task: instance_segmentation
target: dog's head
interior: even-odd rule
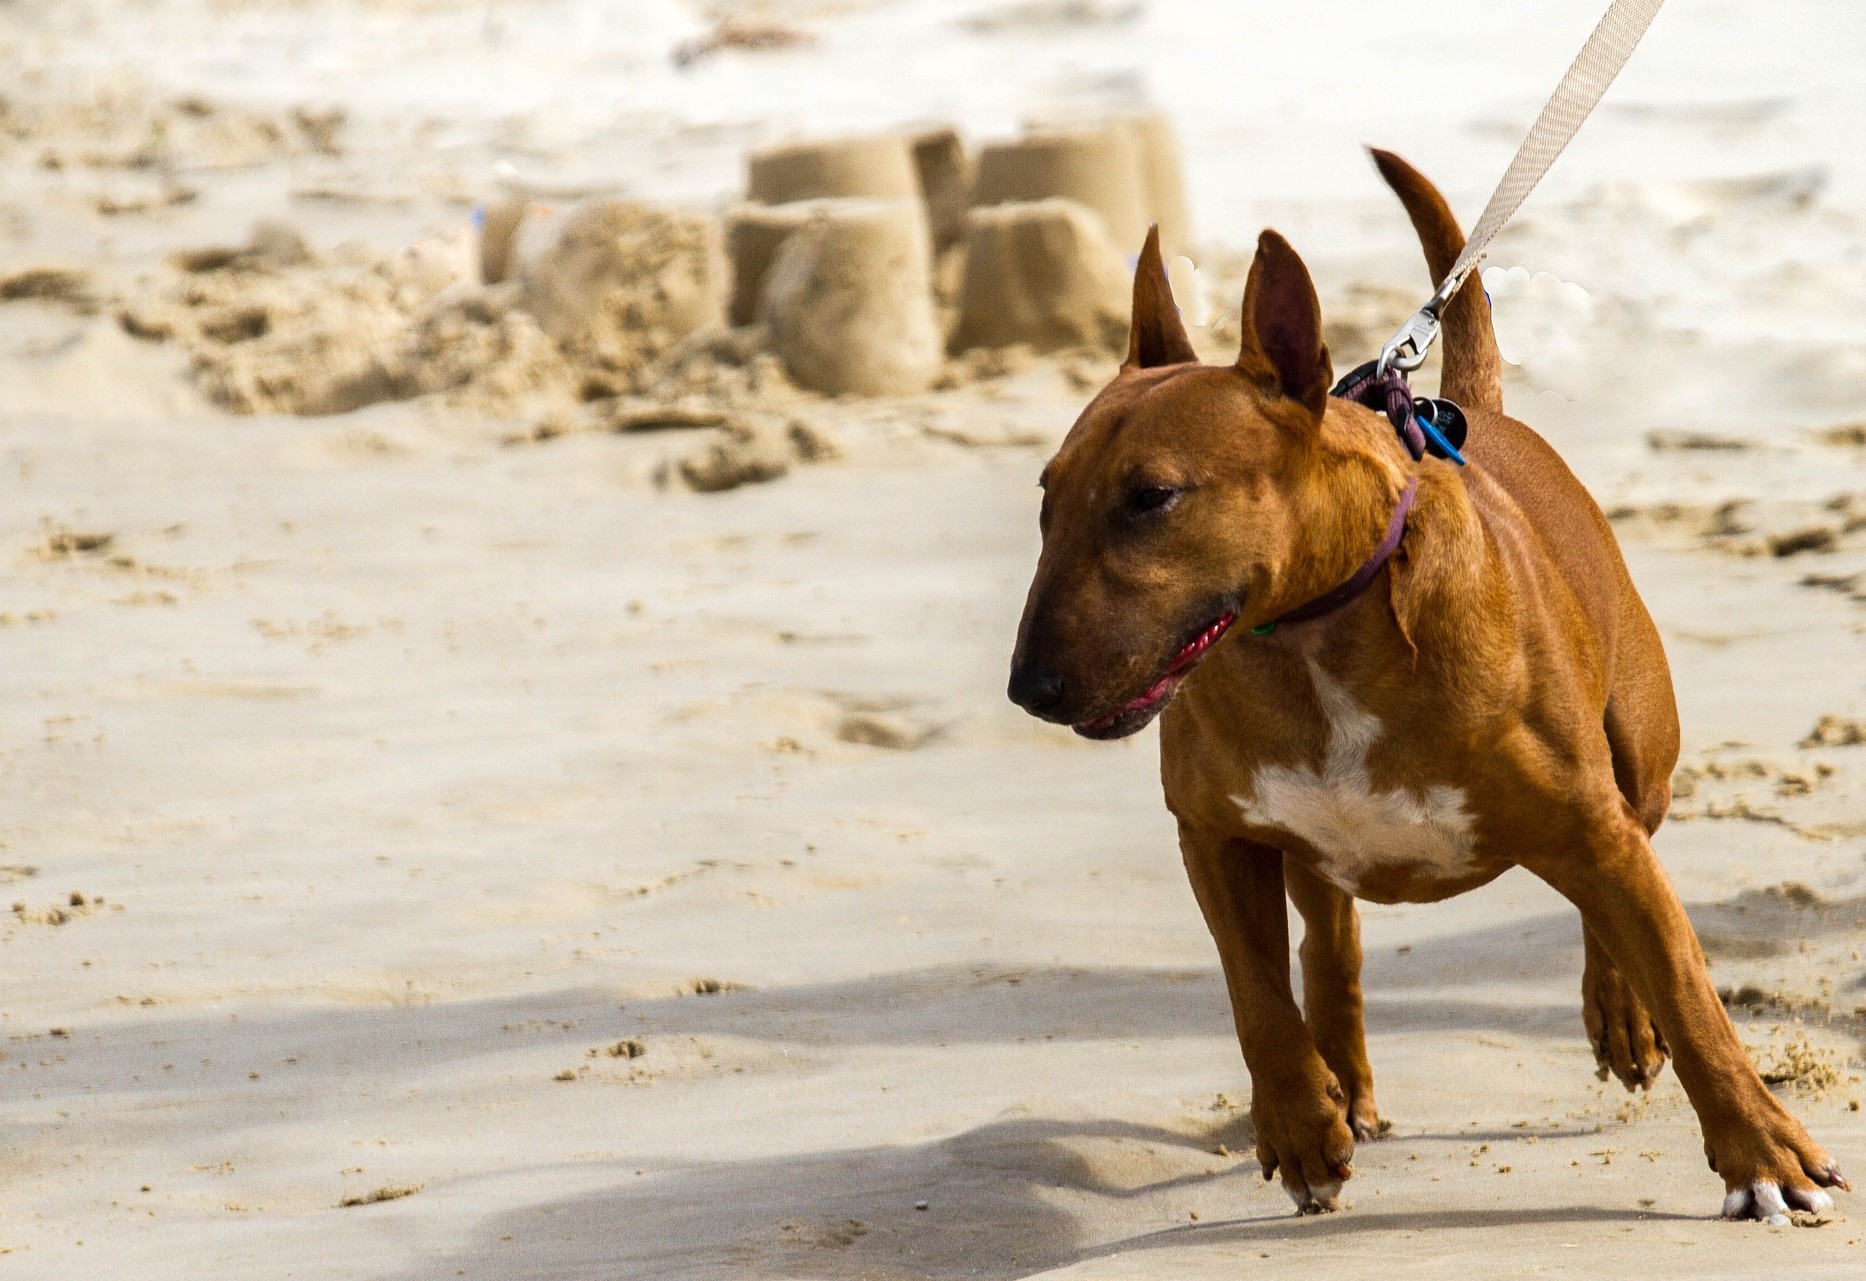
[[[1197,662],[1235,623],[1262,623],[1301,602],[1283,599],[1301,517],[1318,479],[1319,430],[1332,375],[1315,293],[1305,265],[1280,235],[1263,232],[1245,289],[1240,355],[1231,367],[1200,364],[1174,305],[1155,231],[1148,238],[1135,273],[1129,353],[1118,375],[1085,409],[1042,474],[1042,550],[1018,632],[1008,696],[1031,713],[1100,740],[1131,735],[1153,720]]]

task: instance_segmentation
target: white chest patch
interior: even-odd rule
[[[1418,792],[1408,789],[1375,790],[1369,777],[1368,756],[1381,733],[1381,722],[1354,702],[1344,687],[1311,659],[1307,665],[1329,729],[1322,767],[1263,766],[1251,776],[1251,794],[1231,796],[1248,823],[1283,830],[1307,843],[1323,860],[1314,869],[1345,891],[1354,892],[1372,867],[1399,864],[1411,865],[1428,875],[1456,876],[1474,866],[1473,820],[1462,789],[1440,784]]]

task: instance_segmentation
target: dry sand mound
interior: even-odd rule
[[[609,393],[639,389],[652,365],[684,337],[723,322],[728,270],[717,224],[709,218],[624,201],[588,205],[569,220],[553,245],[523,270],[523,305],[588,378],[607,383]]]
[[[530,314],[516,306],[515,290],[487,290],[437,306],[422,318],[405,353],[403,367],[404,385],[412,395],[446,392],[453,403],[495,414],[539,400],[559,400],[579,381],[575,368]]]
[[[173,257],[176,274],[152,297],[129,303],[119,314],[125,330],[138,337],[177,341],[192,353],[197,384],[212,401],[235,413],[334,414],[379,402],[446,390],[495,411],[537,392],[562,392],[572,384],[572,368],[534,321],[514,306],[515,290],[479,291],[470,284],[472,265],[464,245],[429,240],[393,255],[365,255],[335,264],[321,261],[290,228],[263,224],[246,246],[192,250]]]
[[[176,254],[151,292],[122,306],[123,328],[139,338],[174,341],[190,350],[199,387],[216,403],[236,413],[333,414],[388,400],[446,392],[453,403],[495,415],[648,389],[690,336],[719,326],[725,269],[717,231],[710,220],[642,205],[601,203],[577,211],[551,245],[525,265],[518,280],[481,287],[484,254],[462,240],[428,240],[395,254],[350,254],[332,262],[319,257],[289,226],[261,224],[246,245],[205,247]]]
[[[442,393],[454,404],[503,418],[541,413],[531,437],[544,440],[578,428],[576,404],[633,396],[707,396],[723,404],[767,410],[800,387],[826,395],[910,395],[966,376],[942,368],[948,329],[960,331],[955,350],[1023,344],[1034,350],[1118,346],[1125,321],[1126,273],[1102,226],[1120,206],[1133,224],[1151,204],[1138,167],[1139,128],[1125,119],[1002,145],[978,188],[993,209],[967,217],[973,167],[961,137],[950,127],[785,144],[750,156],[749,198],[721,225],[712,215],[626,201],[593,201],[555,218],[521,195],[485,208],[477,236],[426,240],[403,252],[318,255],[293,227],[261,223],[247,244],[205,246],[170,255],[169,268],[118,309],[124,331],[141,338],[172,341],[189,351],[196,384],[211,401],[235,413],[337,414],[379,402]],[[1012,186],[1021,181],[1081,191],[1100,206],[1004,203]],[[41,271],[5,281],[21,296],[79,295],[85,282]]]
[[[391,359],[407,330],[407,316],[381,263],[337,273],[316,272],[293,257],[280,258],[265,251],[268,239],[284,243],[285,237],[262,229],[247,247],[193,251],[173,260],[182,275],[154,298],[131,303],[120,314],[124,328],[136,337],[175,340],[192,352],[198,385],[211,400],[236,413],[278,412],[312,414],[341,412],[394,395]]]
[[[399,395],[391,357],[406,332],[406,315],[394,307],[379,277],[365,274],[335,289],[279,287],[258,297],[228,302],[203,318],[195,358],[199,384],[207,397],[236,413],[338,414]]]
[[[539,443],[578,431],[644,432],[699,428],[697,444],[669,455],[649,474],[658,483],[710,493],[781,478],[795,465],[825,461],[839,451],[817,428],[783,412],[800,398],[777,356],[764,350],[764,327],[721,328],[718,232],[708,220],[644,206],[595,204],[577,212],[552,244],[502,284],[482,285],[483,245],[429,239],[396,254],[319,255],[289,226],[262,223],[244,245],[205,247],[178,253],[153,292],[120,308],[120,327],[137,338],[172,341],[190,352],[196,384],[213,402],[236,413],[335,414],[379,402],[439,394],[451,405],[485,417],[534,419],[509,444]],[[925,226],[914,205],[903,222],[885,205],[881,240],[905,240],[918,256],[923,310]],[[926,341],[935,371],[940,350],[935,335]],[[873,214],[870,202],[847,202]]]
[[[40,265],[16,270],[0,276],[0,302],[28,300],[67,305],[81,311],[93,310],[96,301],[92,293],[90,275],[84,268],[59,265]]]

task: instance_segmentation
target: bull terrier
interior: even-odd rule
[[[1310,274],[1285,239],[1264,230],[1248,275],[1236,363],[1202,364],[1175,309],[1155,234],[1148,236],[1134,281],[1129,349],[1119,373],[1086,407],[1042,472],[1041,551],[1017,636],[1008,695],[1027,711],[1092,739],[1118,739],[1160,718],[1161,780],[1194,892],[1217,946],[1249,1075],[1257,1157],[1304,1214],[1338,1209],[1356,1145],[1382,1133],[1365,1043],[1356,898],[1382,903],[1441,901],[1524,866],[1580,909],[1584,936],[1583,1017],[1598,1060],[1630,1088],[1649,1085],[1670,1054],[1700,1123],[1709,1164],[1725,1181],[1724,1216],[1781,1221],[1790,1209],[1824,1210],[1843,1174],[1760,1079],[1711,985],[1693,928],[1649,841],[1668,811],[1680,729],[1662,642],[1599,508],[1548,442],[1502,409],[1501,364],[1481,281],[1470,279],[1444,308],[1442,393],[1465,411],[1468,465],[1408,448],[1387,417],[1331,393],[1332,371]],[[1464,235],[1437,188],[1396,155],[1375,151],[1375,163],[1410,215],[1436,282],[1463,249]],[[1290,984],[1286,896],[1303,919],[1301,1009]]]

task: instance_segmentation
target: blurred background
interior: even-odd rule
[[[1156,220],[1201,354],[1230,360],[1247,253],[1266,224],[1286,233],[1314,271],[1337,372],[1365,360],[1431,289],[1412,232],[1361,147],[1394,148],[1438,182],[1468,225],[1604,6],[1181,0],[0,0],[0,700],[0,962],[0,1252],[21,1277],[686,1277],[1357,1276],[1584,1269],[1595,1275],[1848,1274],[1860,1247],[1846,1226],[1784,1236],[1720,1228],[1691,1113],[1671,1076],[1635,1100],[1595,1081],[1578,1011],[1579,935],[1567,905],[1519,873],[1447,905],[1366,908],[1370,1043],[1393,1136],[1359,1154],[1351,1215],[1300,1224],[1255,1176],[1246,1082],[1215,961],[1159,802],[1153,736],[1096,746],[1020,715],[1001,694],[1037,540],[1035,475],[1124,348],[1132,255]],[[1657,840],[1756,1061],[1844,1166],[1865,1166],[1859,992],[1866,925],[1866,201],[1866,14],[1842,0],[1671,0],[1605,102],[1491,251],[1487,281],[1507,356],[1509,406],[1552,440],[1608,510],[1666,638],[1686,723],[1675,810]]]

